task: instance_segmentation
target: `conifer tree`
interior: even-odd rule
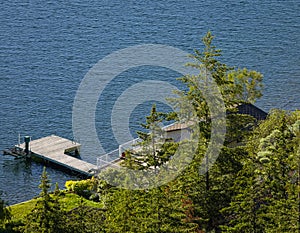
[[[197,228],[197,224],[190,219],[189,218],[191,209],[189,203],[185,202],[179,192],[176,192],[167,185],[147,190],[135,190],[121,189],[111,190],[109,195],[110,197],[105,215],[105,232],[131,232],[160,233],[175,232],[179,233],[190,232],[194,232]]]
[[[173,154],[172,153],[176,147],[176,143],[168,142],[164,131],[162,128],[162,123],[165,118],[166,114],[157,111],[155,103],[153,104],[151,110],[150,115],[146,117],[146,123],[141,125],[145,130],[147,132],[140,131],[136,132],[141,140],[135,146],[134,150],[130,150],[126,152],[125,157],[124,165],[129,168],[133,168],[142,170],[151,168],[157,174],[159,167],[167,162]]]
[[[51,186],[49,178],[44,166],[43,172],[41,178],[41,182],[39,186],[41,192],[38,199],[34,209],[26,217],[24,223],[24,227],[20,228],[21,232],[28,233],[32,233],[36,232],[43,233],[49,233],[64,232],[64,215],[59,203],[58,199],[54,198],[50,196],[49,191]]]
[[[242,166],[239,160],[246,150],[238,145],[248,136],[245,129],[251,129],[256,121],[250,116],[229,114],[227,120],[227,127],[229,130],[226,137],[225,144],[214,166],[209,169],[210,161],[209,155],[206,151],[210,142],[212,117],[205,94],[210,92],[209,80],[213,79],[218,86],[224,102],[227,113],[236,113],[238,106],[243,103],[252,103],[261,96],[262,80],[262,75],[255,71],[250,71],[246,69],[240,69],[236,70],[219,61],[221,54],[221,50],[217,49],[213,44],[213,40],[214,36],[209,32],[203,37],[204,51],[195,50],[193,55],[189,56],[195,61],[186,65],[199,70],[199,75],[186,75],[179,79],[188,87],[188,91],[179,92],[179,98],[171,101],[175,103],[182,101],[187,101],[192,104],[197,115],[199,127],[199,142],[198,149],[190,168],[195,169],[194,181],[190,178],[186,181],[186,177],[182,177],[183,187],[191,191],[189,195],[195,208],[195,218],[199,219],[199,224],[201,228],[207,231],[215,230],[220,231],[219,227],[225,220],[219,211],[229,204],[233,193],[229,189],[233,183],[234,178]],[[204,160],[204,175],[198,176],[196,171]],[[243,131],[243,136],[239,133]],[[212,98],[220,98],[216,96]]]
[[[105,232],[104,226],[103,221],[104,223],[104,210],[99,208],[87,206],[85,204],[83,198],[81,198],[80,201],[79,206],[75,208],[68,212],[67,211],[66,223],[65,221],[66,228],[67,228],[65,232],[68,233],[96,233],[94,232],[100,233]]]
[[[0,198],[0,232],[5,229],[7,224],[9,224],[10,221],[12,216],[11,215],[10,209],[7,205],[5,201]],[[1,196],[1,191],[0,194]]]
[[[299,118],[299,114],[290,114],[283,111],[274,111],[265,122],[261,123],[248,144],[249,157],[243,161],[244,165],[237,178],[233,187],[237,194],[233,199],[229,207],[222,209],[230,220],[228,225],[222,228],[228,232],[293,232],[299,229],[298,217],[299,189],[297,178],[297,172],[299,159],[297,155],[297,135],[292,130],[295,120]]]

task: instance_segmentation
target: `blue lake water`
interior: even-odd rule
[[[180,1],[171,0],[159,1],[87,1],[83,0],[63,1],[12,1],[3,1],[0,12],[0,151],[17,143],[18,133],[32,136],[33,139],[54,134],[72,139],[72,108],[75,95],[81,81],[90,68],[101,59],[115,51],[135,45],[149,43],[171,45],[192,54],[194,48],[202,49],[201,39],[209,29],[216,36],[215,44],[224,51],[222,60],[229,65],[257,70],[263,74],[265,87],[264,96],[256,105],[267,111],[273,108],[283,108],[291,110],[300,109],[300,52],[300,1],[232,1],[204,1],[200,0]],[[117,148],[117,146],[112,134],[110,123],[111,102],[126,88],[142,80],[155,80],[174,81],[178,74],[162,69],[145,67],[132,71],[125,72],[118,77],[123,79],[123,85],[118,85],[118,78],[105,92],[97,105],[96,122],[98,136],[107,151]],[[42,165],[13,159],[7,156],[0,156],[0,190],[3,198],[12,204],[29,199],[38,194],[39,177],[42,171]],[[137,128],[136,124],[148,113],[150,104],[148,103],[137,107],[131,115],[132,133]],[[49,168],[47,170],[53,182],[59,182],[61,188],[65,181],[77,177]],[[97,154],[84,154],[83,159],[96,163]]]

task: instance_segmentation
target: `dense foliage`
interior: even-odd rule
[[[230,222],[222,228],[229,232],[295,232],[299,231],[300,217],[299,195],[300,189],[299,181],[300,151],[300,133],[300,112],[287,113],[283,111],[277,110],[271,113],[266,121],[260,124],[249,139],[247,146],[248,155],[243,158],[243,169],[239,172],[232,188],[235,193],[229,206],[222,210]]]

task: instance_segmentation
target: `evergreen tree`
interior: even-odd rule
[[[55,196],[58,196],[60,193],[60,189],[58,184],[56,181],[54,192],[53,192]]]
[[[141,141],[134,145],[134,149],[126,151],[125,156],[125,160],[123,164],[125,166],[132,169],[140,169],[140,170],[152,168],[154,172],[157,173],[160,166],[161,166],[167,162],[173,154],[172,153],[176,147],[176,143],[168,142],[166,137],[165,132],[162,128],[162,123],[166,116],[167,115],[157,111],[155,103],[154,105],[153,103],[150,115],[146,117],[146,123],[141,125],[147,132],[139,131],[137,133]]]
[[[244,148],[240,146],[241,142],[248,136],[247,130],[251,130],[255,124],[255,120],[251,117],[240,114],[237,115],[228,113],[236,113],[238,104],[254,102],[261,96],[262,80],[262,75],[255,71],[250,71],[246,69],[240,69],[236,70],[217,60],[221,55],[221,50],[217,49],[213,44],[213,36],[209,31],[203,38],[204,49],[203,52],[196,50],[191,57],[195,61],[186,65],[199,70],[199,75],[186,75],[179,79],[188,86],[188,91],[179,92],[179,98],[171,101],[179,106],[181,101],[187,101],[193,105],[197,116],[200,134],[198,139],[199,143],[197,152],[189,169],[194,169],[193,174],[194,178],[187,178],[189,171],[185,176],[180,178],[182,184],[185,189],[190,190],[188,194],[195,208],[194,214],[202,229],[209,231],[215,230],[220,231],[219,225],[224,224],[225,218],[219,211],[230,204],[233,193],[231,189],[234,179],[238,172],[242,167],[240,160],[246,152]],[[210,109],[205,94],[211,91],[209,83],[209,79],[213,79],[218,86],[222,96],[228,116],[227,119],[227,126],[228,132],[226,136],[225,144],[215,164],[209,170],[210,164],[210,156],[207,150],[211,137],[211,128],[212,118]],[[205,175],[197,175],[196,171],[200,169],[203,160],[204,162],[204,170]]]
[[[12,216],[11,215],[10,209],[7,205],[5,201],[0,198],[0,232],[6,228],[6,227],[10,222]],[[1,196],[1,191],[0,194]]]
[[[191,217],[193,212],[191,203],[189,202],[190,200],[181,195],[181,192],[176,192],[174,188],[169,187],[173,184],[167,184],[169,185],[162,186],[149,190],[149,198],[147,199],[148,203],[147,207],[148,209],[147,228],[153,230],[147,232],[166,232],[179,232],[177,233],[186,232],[195,232],[198,226]]]
[[[65,224],[66,226],[66,231],[64,232],[75,233],[96,233],[94,232],[100,233],[105,232],[104,229],[104,210],[102,209],[93,207],[85,206],[82,198],[78,207],[68,212],[67,215]]]
[[[195,232],[198,225],[189,219],[190,214],[189,211],[192,211],[188,202],[184,202],[183,197],[179,195],[179,192],[175,192],[168,186],[162,186],[148,190],[135,190],[121,189],[113,190],[108,194],[110,197],[105,215],[105,232],[134,232],[157,233],[178,232],[176,233],[191,232]]]
[[[138,191],[129,190],[125,189],[119,189],[109,193],[109,199],[107,203],[107,211],[105,214],[105,226],[106,232],[110,233],[119,232],[138,232],[144,227],[140,221],[139,215],[143,214],[141,213],[136,205],[138,203],[143,203],[144,200]]]
[[[21,232],[28,233],[32,233],[36,232],[43,233],[51,233],[64,232],[64,214],[61,209],[60,204],[57,198],[50,197],[49,190],[51,186],[45,166],[43,172],[41,178],[41,183],[39,187],[41,191],[35,207],[31,212],[31,213],[27,215],[24,222],[24,226],[20,228]]]
[[[297,178],[299,159],[297,152],[298,147],[297,136],[292,130],[293,126],[297,118],[299,119],[299,114],[289,114],[282,111],[274,111],[265,122],[261,123],[248,144],[249,156],[244,161],[244,166],[237,178],[233,187],[237,194],[232,201],[230,207],[222,209],[230,220],[228,225],[223,227],[227,232],[293,232],[299,229],[298,217],[299,189]]]

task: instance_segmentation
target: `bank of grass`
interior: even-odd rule
[[[62,190],[62,194],[60,196],[59,200],[63,209],[67,211],[71,210],[79,206],[80,204],[81,198],[83,201],[83,205],[92,207],[101,208],[103,207],[102,204],[88,200],[85,199],[76,194],[63,191]],[[26,202],[24,202],[10,206],[12,216],[14,221],[23,220],[26,215],[31,212],[31,211],[35,206],[37,199],[33,199]]]

